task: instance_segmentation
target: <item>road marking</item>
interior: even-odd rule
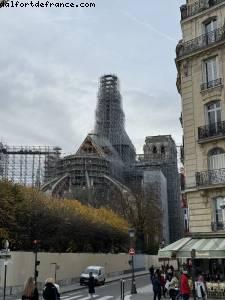
[[[64,299],[66,300],[70,300],[77,299],[83,296],[80,292],[79,294],[75,294],[77,295],[70,297]]]
[[[65,299],[71,296],[74,296],[82,293],[78,292],[75,292],[73,293],[67,294],[63,296],[59,297],[62,299]]]
[[[114,298],[113,296],[104,296],[100,298],[97,299],[100,300],[106,300]]]

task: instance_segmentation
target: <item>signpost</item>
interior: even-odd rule
[[[132,258],[131,262],[132,268],[132,283],[131,294],[135,294],[137,293],[136,288],[135,278],[134,271],[134,257],[136,253],[134,248],[130,248],[129,250],[129,254],[131,257]]]

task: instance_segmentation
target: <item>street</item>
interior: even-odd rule
[[[120,299],[120,281],[116,281],[108,284],[106,284],[103,286],[97,286],[95,289],[96,294],[95,292],[94,298],[97,300],[105,300],[116,299]],[[70,292],[61,294],[61,300],[88,300],[89,298],[88,292],[88,288],[84,288],[84,289],[72,291]],[[143,275],[145,276],[137,277],[136,280],[136,286],[137,288],[141,288],[149,284],[150,285],[149,275]],[[130,294],[131,288],[131,281],[132,280],[128,279],[125,282],[125,294]],[[21,300],[21,297],[19,295],[15,296],[7,297],[7,300]],[[40,296],[40,300],[43,298],[41,297]]]

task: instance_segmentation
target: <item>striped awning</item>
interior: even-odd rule
[[[191,258],[191,253],[192,249],[194,249],[196,254],[195,258],[198,259],[202,259],[225,258],[225,238],[204,238],[200,239],[192,238],[188,237],[190,238],[184,238],[179,240],[172,244],[171,244],[164,248],[159,250],[158,255],[159,259],[168,259],[187,258]]]

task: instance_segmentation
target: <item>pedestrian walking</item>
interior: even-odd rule
[[[154,274],[154,266],[152,265],[149,269],[150,277],[151,281],[152,281]]]
[[[198,278],[198,279],[195,283],[195,287],[197,299],[202,300],[206,300],[207,298],[207,294],[206,287],[204,281],[204,279],[202,275],[201,274]]]
[[[184,269],[181,276],[180,289],[180,293],[183,299],[184,300],[189,300],[190,294],[190,289],[188,281],[188,272],[185,270]]]
[[[93,294],[95,294],[95,282],[92,272],[89,273],[88,287],[89,291],[90,299],[93,299],[93,297],[94,299]]]
[[[162,293],[165,298],[166,289],[165,288],[166,280],[166,276],[163,270],[162,272],[161,270],[160,275],[160,281]]]
[[[34,281],[33,277],[29,277],[26,282],[24,288],[22,295],[22,300],[38,300],[39,298],[39,296],[37,288]]]
[[[153,290],[154,294],[154,300],[156,300],[157,297],[158,299],[159,300],[161,299],[161,288],[160,279],[158,273],[155,273],[155,274],[152,279]]]
[[[45,286],[43,292],[43,299],[46,300],[56,300],[60,299],[60,296],[56,286],[55,285],[54,279],[52,278],[47,278],[45,282]]]
[[[169,295],[172,300],[175,300],[176,298],[179,293],[179,282],[176,276],[173,273],[171,281],[169,283]]]

